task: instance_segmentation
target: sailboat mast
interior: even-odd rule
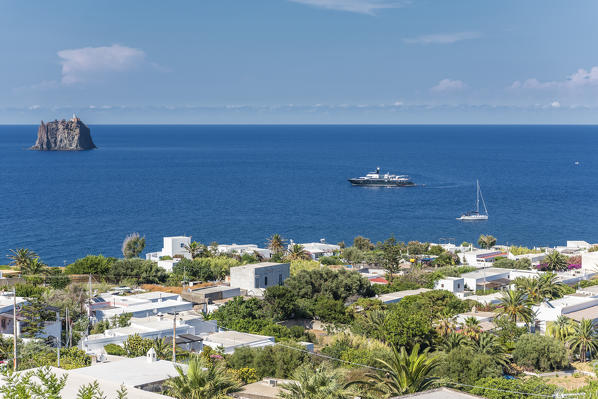
[[[479,180],[476,180],[477,189],[476,190],[476,212],[479,213]]]

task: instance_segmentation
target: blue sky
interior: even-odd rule
[[[561,1],[551,0],[273,0],[81,1],[4,1],[0,10],[0,123],[31,123],[69,116],[74,110],[88,123],[598,123],[598,24],[598,3],[594,0]]]

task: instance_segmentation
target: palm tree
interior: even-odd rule
[[[544,299],[539,279],[537,278],[532,278],[520,277],[515,280],[515,285],[517,289],[522,291],[526,294],[529,301],[535,303],[541,303]]]
[[[195,241],[193,241],[189,244],[184,246],[184,247],[190,254],[192,258],[193,259],[194,259],[208,251],[205,245]]]
[[[46,269],[47,265],[46,265],[37,257],[32,259],[31,258],[30,262],[20,267],[21,273],[25,275],[39,275],[43,273]]]
[[[538,282],[543,299],[548,299],[550,300],[559,298],[563,296],[565,291],[565,284],[558,282],[558,278],[556,274],[548,272],[539,276]]]
[[[504,347],[500,343],[497,336],[489,333],[481,333],[476,341],[471,340],[471,345],[477,352],[489,355],[499,364],[504,367],[507,367],[508,363],[508,355]]]
[[[431,373],[437,366],[440,363],[436,357],[430,357],[427,349],[420,354],[419,351],[419,344],[415,344],[409,355],[403,346],[400,350],[393,346],[393,355],[389,361],[377,359],[382,368],[386,369],[386,373],[383,375],[375,373],[368,373],[364,375],[370,380],[366,381],[355,381],[358,383],[366,385],[388,396],[401,395],[423,391],[431,387],[437,377],[432,377]]]
[[[241,391],[242,384],[239,381],[226,371],[225,366],[219,362],[212,363],[204,360],[197,356],[192,356],[189,361],[186,374],[181,366],[175,366],[178,375],[168,380],[164,383],[166,394],[178,399],[229,399],[229,394]]]
[[[474,340],[477,340],[481,331],[480,323],[478,319],[472,316],[466,318],[462,324],[463,334],[469,337]]]
[[[571,320],[565,316],[561,315],[557,317],[556,321],[552,322],[548,328],[547,334],[561,341],[566,342],[568,338],[572,332],[573,328]]]
[[[279,397],[286,399],[346,399],[354,397],[344,384],[342,376],[339,370],[326,365],[314,369],[314,368],[308,365],[303,365],[294,372],[292,377],[295,381],[280,385],[285,391],[279,392]]]
[[[27,248],[19,248],[15,249],[11,249],[10,254],[6,256],[11,260],[10,265],[15,266],[22,270],[24,266],[25,267],[34,259],[39,258],[39,256],[33,251]]]
[[[447,314],[443,314],[436,324],[435,328],[438,333],[441,337],[445,337],[452,332],[454,332],[455,328],[455,324],[452,318]]]
[[[579,350],[579,357],[581,362],[586,362],[588,352],[590,356],[598,350],[598,336],[592,321],[587,319],[583,319],[578,323],[574,323],[571,335],[569,337],[568,342],[572,350]]]
[[[447,353],[454,349],[456,349],[466,345],[467,342],[465,337],[463,334],[452,332],[445,337],[441,344],[442,350]]]
[[[138,257],[141,253],[145,246],[145,237],[141,237],[138,233],[132,233],[125,238],[123,242],[121,250],[125,258],[131,258]]]
[[[568,267],[567,257],[555,250],[553,250],[547,254],[543,261],[546,265],[546,269],[553,271],[566,271]]]
[[[518,290],[509,290],[503,292],[499,305],[498,312],[500,315],[504,315],[512,321],[522,321],[528,324],[533,320],[534,316],[533,312],[530,306],[530,303],[525,292]]]
[[[267,245],[273,254],[284,252],[284,245],[285,239],[283,238],[279,234],[275,234],[268,238]]]
[[[479,239],[478,240],[478,244],[481,248],[488,249],[493,247],[496,243],[497,239],[494,237],[490,235],[480,235]]]
[[[293,244],[289,249],[287,257],[290,260],[294,260],[309,259],[310,257],[308,253],[301,244]]]
[[[164,360],[164,359],[168,359],[171,357],[172,353],[172,349],[171,345],[168,344],[164,338],[155,338],[153,342],[153,347],[155,351],[158,358]]]

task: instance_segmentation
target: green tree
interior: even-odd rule
[[[525,323],[530,323],[533,319],[533,312],[526,294],[520,290],[509,290],[503,292],[498,305],[499,306],[498,311],[499,315],[503,315],[513,321],[521,321]]]
[[[74,262],[66,266],[65,270],[65,274],[85,274],[104,275],[109,274],[111,265],[118,259],[111,257],[105,257],[102,255],[87,255],[86,257],[78,259]]]
[[[343,250],[341,254],[341,255],[344,260],[350,264],[354,265],[363,261],[364,257],[364,255],[362,251],[356,247],[349,247],[344,249]]]
[[[60,391],[65,387],[68,375],[64,375],[59,378],[53,373],[49,367],[45,367],[35,370],[18,373],[7,372],[5,383],[0,386],[0,396],[5,399],[61,399]]]
[[[461,346],[439,357],[439,364],[435,372],[435,376],[448,378],[452,381],[464,384],[474,385],[477,380],[486,377],[500,377],[503,373],[503,367],[490,355],[477,352],[474,348],[467,346]]]
[[[395,274],[400,270],[400,266],[403,260],[403,250],[402,245],[396,243],[396,241],[393,237],[385,241],[381,246],[382,254],[381,253],[382,266],[388,273],[388,278],[391,284]]]
[[[460,348],[466,346],[468,343],[467,337],[462,334],[454,332],[451,332],[444,337],[440,345],[440,349],[447,353],[451,352],[454,349]]]
[[[345,388],[342,375],[339,369],[334,369],[326,365],[314,368],[309,365],[304,365],[296,370],[292,377],[294,381],[280,385],[286,390],[280,392],[279,397],[285,399],[349,399],[354,397],[349,390]]]
[[[548,322],[547,335],[551,336],[559,340],[559,341],[566,342],[568,338],[571,334],[573,330],[572,320],[567,317],[563,315],[559,315],[555,322]]]
[[[409,350],[417,344],[421,344],[424,346],[429,346],[435,337],[435,331],[432,325],[430,317],[424,312],[414,312],[409,308],[398,306],[392,306],[385,314],[383,325],[377,327],[381,335],[373,337],[382,340],[395,347],[405,347]]]
[[[393,350],[393,354],[390,360],[379,359],[379,368],[387,370],[383,373],[366,373],[367,381],[362,381],[361,383],[370,387],[374,390],[384,394],[385,397],[399,395],[403,395],[423,391],[430,388],[437,378],[432,376],[432,373],[438,364],[438,358],[429,356],[427,349],[420,353],[418,343],[412,349],[409,354],[403,346],[399,351],[396,347]]]
[[[40,257],[33,251],[27,248],[18,248],[16,249],[9,249],[10,254],[6,256],[10,259],[10,265],[15,266],[22,270],[27,267],[32,260]]]
[[[27,263],[20,267],[20,269],[23,275],[30,275],[35,276],[43,274],[46,271],[47,267],[38,257],[33,258]]]
[[[568,260],[566,256],[562,254],[555,250],[553,250],[547,254],[543,261],[547,270],[552,271],[566,271],[568,268]]]
[[[295,312],[296,302],[296,296],[290,288],[283,286],[274,286],[266,289],[264,297],[266,311],[270,314],[273,319],[278,320],[285,320],[291,318]]]
[[[56,318],[55,313],[47,310],[48,305],[38,298],[30,298],[27,304],[23,306],[19,313],[20,317],[24,318],[24,324],[22,328],[22,332],[25,337],[36,338],[43,332],[46,322],[55,320]]]
[[[194,259],[200,256],[206,256],[209,254],[208,249],[205,245],[196,241],[193,241],[189,243],[191,244],[186,244],[184,247],[190,254],[193,260]]]
[[[569,364],[569,355],[567,349],[562,342],[554,338],[537,334],[525,334],[520,337],[515,344],[513,355],[514,362],[518,365],[529,369],[533,369],[541,371],[548,371],[566,368]]]
[[[168,380],[164,384],[164,389],[168,395],[178,399],[225,399],[230,397],[230,394],[241,391],[241,382],[234,378],[232,374],[227,371],[223,363],[219,362],[214,363],[205,361],[200,357],[196,356],[192,356],[189,361],[186,373],[181,366],[174,366],[178,375]]]
[[[293,244],[289,249],[287,255],[287,259],[293,261],[291,260],[309,259],[310,257],[308,253],[301,244]]]
[[[267,243],[268,249],[274,254],[279,254],[284,252],[285,240],[281,235],[277,234],[273,234],[272,236],[268,238]]]
[[[370,239],[360,236],[358,236],[354,238],[353,243],[353,247],[354,247],[361,251],[370,251],[374,249],[374,246],[370,240]]]
[[[489,249],[491,248],[496,244],[497,240],[496,238],[490,235],[483,235],[482,233],[478,239],[478,245],[480,248]]]
[[[145,356],[150,349],[154,346],[154,340],[147,338],[142,338],[139,334],[135,334],[128,337],[126,341],[123,342],[123,347],[126,352],[128,357],[136,357]]]
[[[111,279],[117,283],[119,283],[124,280],[132,280],[140,284],[146,283],[153,284],[157,284],[166,281],[168,275],[165,270],[157,266],[157,264],[151,261],[137,258],[130,259],[120,259],[112,265],[111,272]]]
[[[141,237],[138,232],[130,234],[124,239],[121,250],[124,257],[129,259],[130,258],[135,258],[139,256],[142,252],[145,246],[145,237]]]
[[[581,321],[573,325],[573,330],[568,338],[568,343],[573,351],[577,351],[581,362],[586,362],[588,353],[591,359],[593,353],[595,353],[598,349],[598,336],[594,325],[593,324],[592,320],[582,319]]]

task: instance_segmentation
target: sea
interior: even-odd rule
[[[475,242],[481,233],[495,235],[499,243],[529,246],[564,245],[567,240],[598,242],[598,126],[482,125],[90,125],[97,150],[77,152],[40,152],[27,150],[36,141],[37,125],[4,125],[0,127],[0,264],[7,263],[8,250],[23,247],[32,249],[49,265],[60,266],[91,253],[119,257],[124,236],[135,231],[146,237],[146,251],[160,251],[163,236],[188,235],[204,244],[209,242],[265,245],[267,238],[275,233],[295,242],[350,242],[359,234],[377,242],[392,236],[401,241]],[[418,186],[402,188],[369,188],[352,186],[346,179],[365,175],[379,166],[383,172],[409,175]],[[455,219],[475,206],[477,178],[490,215],[487,222],[462,222]]]

